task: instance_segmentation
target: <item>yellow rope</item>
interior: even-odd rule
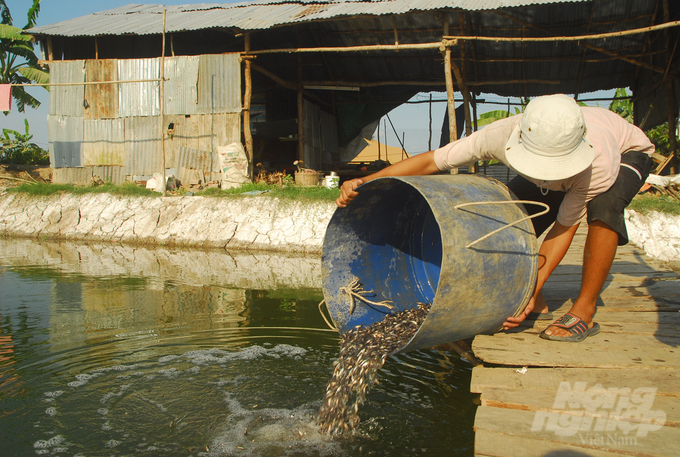
[[[349,313],[353,314],[355,307],[355,298],[356,298],[368,304],[378,306],[385,307],[391,310],[395,307],[391,305],[392,301],[387,300],[379,302],[375,302],[368,299],[363,295],[374,293],[374,290],[364,291],[357,277],[355,277],[348,287],[340,287],[339,290],[349,295],[351,301]]]
[[[515,204],[519,203],[528,204],[532,204],[542,206],[547,209],[543,211],[532,215],[526,216],[514,222],[508,224],[485,235],[472,242],[465,246],[465,248],[469,248],[482,241],[503,230],[518,224],[522,222],[545,214],[550,211],[550,207],[546,204],[541,202],[524,200],[512,200],[510,201],[498,201],[476,202],[471,202],[457,205],[453,208],[458,209],[467,206],[490,204]]]
[[[322,304],[326,303],[324,298],[318,305],[319,311],[324,320],[330,329],[337,331],[338,330],[337,327],[333,326],[326,317],[326,316],[323,312],[322,308]]]

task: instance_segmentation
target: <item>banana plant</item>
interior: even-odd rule
[[[32,83],[43,84],[49,83],[49,72],[39,64],[38,59],[34,52],[34,37],[28,34],[22,32],[35,26],[40,9],[40,0],[34,0],[27,14],[27,23],[22,29],[13,25],[13,20],[9,9],[6,4],[5,0],[0,0],[0,84],[28,84]],[[21,86],[13,86],[12,95],[16,102],[18,112],[24,112],[26,106],[37,108],[41,103],[32,96]]]

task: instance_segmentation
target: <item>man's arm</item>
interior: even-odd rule
[[[528,315],[533,309],[537,298],[550,275],[561,261],[568,250],[575,234],[579,224],[572,226],[565,226],[556,221],[553,227],[548,233],[539,250],[539,267],[537,281],[534,293],[522,314],[516,317],[508,317],[506,322],[502,326],[506,329],[517,327]]]
[[[359,194],[354,190],[360,185],[380,177],[397,176],[429,175],[440,171],[434,160],[434,151],[429,151],[409,158],[389,166],[377,172],[362,178],[345,181],[341,187],[341,194],[336,201],[337,207],[345,207]]]

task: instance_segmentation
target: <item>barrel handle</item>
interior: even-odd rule
[[[338,328],[332,325],[327,318],[322,309],[322,305],[326,302],[324,298],[318,305],[319,311],[324,320],[330,329],[337,331],[339,329]]]
[[[490,204],[515,204],[519,203],[543,206],[546,209],[536,214],[526,216],[514,222],[508,224],[485,235],[472,242],[465,246],[465,248],[469,248],[482,241],[503,230],[518,224],[522,222],[545,214],[550,211],[550,207],[546,204],[541,202],[524,200],[512,200],[510,201],[493,201],[471,202],[457,205],[453,208],[458,209],[467,206]]]

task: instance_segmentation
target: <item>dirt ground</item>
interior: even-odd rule
[[[32,166],[24,165],[0,164],[0,188],[7,187],[25,182],[51,182],[52,174],[52,169],[48,166]]]

